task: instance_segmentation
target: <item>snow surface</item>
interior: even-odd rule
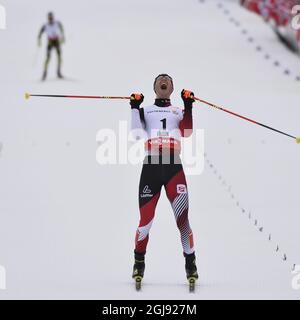
[[[7,274],[7,290],[0,290],[0,299],[284,299],[299,299],[300,292],[292,289],[292,266],[300,262],[299,160],[300,148],[293,140],[199,104],[194,109],[195,128],[205,129],[206,164],[203,175],[188,177],[190,196],[190,220],[194,234],[200,278],[196,293],[189,295],[186,284],[180,238],[169,203],[163,193],[160,200],[148,247],[146,271],[142,293],[135,292],[131,278],[135,230],[139,219],[137,190],[141,165],[100,166],[96,161],[96,133],[101,128],[118,129],[118,120],[130,120],[128,102],[117,101],[38,99],[24,100],[24,91],[39,93],[121,95],[142,91],[146,97],[145,104],[153,102],[152,82],[157,73],[168,72],[173,76],[175,83],[174,104],[181,105],[180,92],[182,88],[194,89],[196,95],[294,135],[300,135],[299,82],[294,79],[300,72],[300,59],[286,50],[277,40],[270,28],[254,15],[239,7],[235,1],[157,0],[146,1],[136,0],[94,0],[73,2],[58,0],[38,0],[1,0],[7,11],[7,30],[0,30],[1,53],[0,68],[0,265],[5,266]],[[40,83],[45,48],[36,51],[36,36],[48,10],[53,10],[65,26],[67,42],[64,48],[64,72],[69,78],[65,81],[56,81],[53,62],[48,82]],[[270,59],[263,58],[266,53],[270,55]],[[283,73],[288,67],[290,75]],[[258,44],[263,51],[255,50]],[[246,40],[253,36],[253,43]]]

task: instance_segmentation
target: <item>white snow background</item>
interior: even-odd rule
[[[294,135],[300,135],[300,107],[299,103],[300,81],[295,80],[300,74],[300,60],[280,44],[270,28],[260,18],[238,6],[236,1],[156,0],[91,0],[87,1],[45,0],[0,0],[7,12],[7,29],[0,32],[0,264],[6,268],[7,290],[0,290],[0,299],[295,299],[299,299],[300,292],[291,288],[293,264],[300,264],[300,248],[299,171],[300,147],[291,139],[197,103],[194,108],[194,127],[205,130],[206,165],[203,175],[188,177],[190,197],[190,221],[194,234],[200,279],[195,295],[187,290],[180,240],[170,205],[163,191],[157,210],[149,241],[143,291],[136,293],[131,278],[135,232],[139,218],[137,192],[141,165],[100,166],[96,161],[96,132],[103,127],[117,130],[119,120],[130,120],[130,108],[127,101],[73,100],[61,99],[24,99],[24,92],[60,94],[129,95],[133,92],[144,92],[146,105],[154,102],[153,79],[158,73],[167,72],[173,76],[175,87],[172,104],[181,106],[180,91],[184,88],[193,90],[197,96]],[[65,81],[55,80],[55,58],[51,61],[48,81],[40,83],[45,50],[45,38],[42,49],[36,50],[37,34],[50,9],[64,23],[67,43],[63,48]]]

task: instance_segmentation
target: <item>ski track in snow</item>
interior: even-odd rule
[[[298,82],[300,81],[300,75],[293,76],[292,68],[284,66],[285,64],[280,61],[280,59],[272,58],[272,54],[269,53],[261,44],[257,43],[255,38],[248,29],[243,27],[243,23],[233,15],[224,2],[218,2],[217,0],[216,4],[217,8],[228,18],[228,22],[234,25],[237,29],[241,29],[241,33],[246,39],[246,41],[254,46],[257,53],[259,54],[263,54],[263,58],[267,61],[270,61],[274,67],[282,70],[281,74],[294,80]],[[235,203],[235,204],[240,210],[243,213],[247,216],[250,222],[254,221],[254,225],[259,232],[266,232],[266,231],[263,225],[259,223],[258,219],[255,219],[253,214],[251,210],[247,210],[243,207],[238,199],[232,190],[232,185],[227,186],[227,182],[223,177],[218,171],[211,160],[207,156],[207,154],[205,154],[207,164],[212,171],[220,182],[222,186],[225,186],[228,193],[230,197]],[[279,255],[282,261],[285,262],[288,260],[285,252],[281,250],[281,246],[275,241],[276,244],[274,248],[274,252]],[[269,232],[266,239],[269,241],[274,241],[272,237],[272,233]],[[291,271],[295,270],[296,263],[293,261],[290,267]],[[199,2],[203,4],[208,2],[205,0],[199,0]],[[286,49],[288,53],[288,49],[286,48]],[[292,55],[294,53],[289,53]]]
[[[281,246],[273,238],[271,232],[267,232],[263,225],[259,220],[255,218],[255,213],[251,212],[251,210],[247,210],[242,204],[239,199],[236,195],[231,184],[227,182],[223,175],[218,170],[213,163],[205,153],[206,161],[209,167],[222,186],[223,186],[239,211],[243,214],[248,218],[250,223],[256,228],[256,230],[262,233],[263,231],[267,235],[265,240],[269,241],[273,241],[276,245],[273,247],[274,251],[280,258],[284,262],[288,261],[287,254],[281,250]],[[292,271],[295,269],[296,263],[292,263],[290,270]]]

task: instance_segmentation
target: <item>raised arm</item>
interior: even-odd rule
[[[41,46],[41,40],[42,36],[45,31],[45,25],[43,25],[40,30],[39,34],[38,35],[38,45]]]
[[[144,128],[145,130],[144,112],[143,108],[140,108],[141,103],[143,102],[144,98],[143,94],[133,94],[132,93],[130,102],[131,108],[131,131],[135,139],[139,140],[140,139],[144,137],[145,133]]]
[[[195,102],[194,97],[194,93],[190,91],[186,90],[182,90],[181,94],[184,104],[183,118],[180,123],[179,126],[181,133],[182,137],[189,137],[192,135],[193,129],[193,122],[192,111],[193,103]]]

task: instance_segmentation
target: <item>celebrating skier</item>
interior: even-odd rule
[[[38,45],[41,46],[41,40],[43,33],[46,33],[48,40],[47,48],[46,59],[44,66],[44,70],[42,78],[43,81],[46,80],[49,62],[50,62],[51,54],[52,49],[56,49],[58,61],[57,72],[57,78],[63,78],[61,71],[62,57],[61,50],[61,46],[65,41],[64,29],[62,24],[58,21],[56,21],[52,12],[48,13],[48,14],[48,23],[42,26],[38,36]]]
[[[192,108],[194,100],[194,94],[186,90],[182,90],[181,94],[184,104],[184,110],[174,106],[171,104],[170,97],[173,91],[173,82],[171,77],[166,74],[159,74],[154,81],[154,90],[156,94],[156,98],[154,104],[143,108],[139,108],[144,99],[143,94],[132,94],[130,103],[131,107],[131,130],[137,138],[142,138],[143,134],[146,139],[145,145],[146,153],[140,180],[139,191],[140,222],[136,233],[134,254],[135,258],[132,277],[136,280],[138,290],[144,274],[146,249],[149,238],[149,232],[153,222],[156,206],[159,199],[162,186],[164,186],[168,198],[171,204],[180,233],[185,263],[186,274],[190,284],[194,284],[198,276],[195,258],[193,235],[188,218],[188,212],[189,204],[187,184],[180,157],[181,145],[181,137],[189,137],[192,133],[193,126],[192,115]]]

